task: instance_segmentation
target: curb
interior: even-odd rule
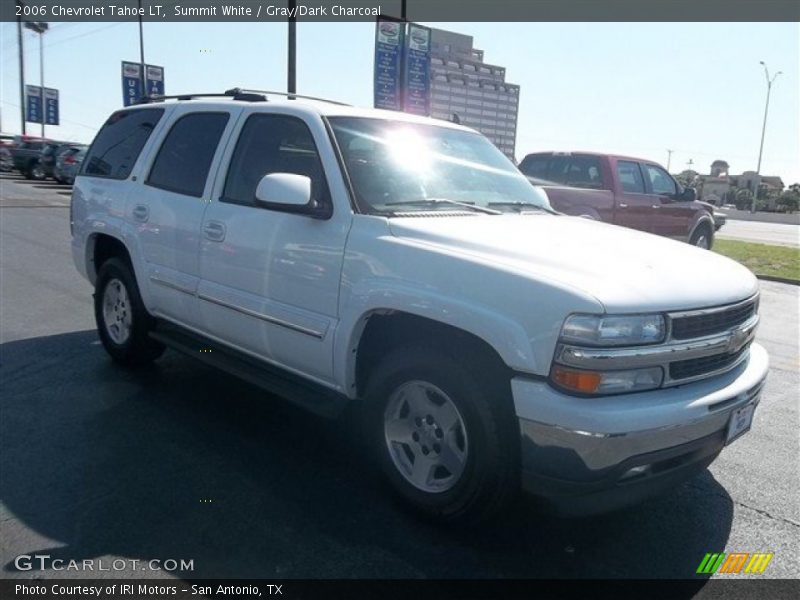
[[[786,284],[800,286],[800,280],[784,278],[782,277],[763,275],[756,275],[757,279],[773,282],[783,283]]]

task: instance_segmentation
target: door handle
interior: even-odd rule
[[[206,238],[212,241],[219,242],[224,240],[226,231],[224,223],[217,221],[209,221],[205,223],[203,230]]]
[[[627,208],[628,206],[628,204],[626,203],[619,203],[619,207],[622,208]]]
[[[134,219],[140,222],[146,222],[149,217],[149,208],[145,205],[139,204],[134,207],[133,211],[133,215]]]
[[[653,203],[652,208],[656,209],[660,209],[661,207],[661,205],[659,204],[654,204]]]

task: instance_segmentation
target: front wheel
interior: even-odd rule
[[[381,361],[370,377],[365,398],[369,429],[373,439],[373,450],[389,483],[410,505],[428,516],[447,522],[467,520],[480,522],[497,514],[513,497],[518,487],[518,463],[511,402],[501,385],[493,385],[474,376],[473,371],[442,350],[411,345],[392,352]]]
[[[98,273],[94,298],[95,315],[99,336],[104,347],[113,360],[123,365],[139,365],[151,362],[160,356],[165,347],[148,336],[153,324],[153,319],[147,312],[142,301],[135,278],[128,264],[116,257],[104,262]]]

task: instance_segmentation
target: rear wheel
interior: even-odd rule
[[[513,419],[509,419],[510,401],[498,386],[473,375],[473,371],[442,349],[410,344],[396,350],[383,358],[370,376],[365,399],[368,430],[371,434],[374,455],[378,457],[382,471],[394,489],[415,509],[440,521],[482,521],[495,515],[514,495],[518,487],[518,463]]]
[[[149,333],[153,326],[153,319],[147,312],[141,299],[135,278],[128,264],[117,258],[111,258],[102,265],[98,273],[94,301],[95,314],[98,331],[104,348],[117,363],[128,365],[138,365],[152,362],[164,352],[164,346],[149,337]]]
[[[710,249],[712,245],[710,228],[706,225],[702,225],[695,231],[689,243],[699,248],[706,249]]]
[[[43,166],[40,160],[36,160],[32,165],[30,169],[31,178],[35,180],[44,180],[46,176]]]

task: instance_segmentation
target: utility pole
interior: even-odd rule
[[[671,171],[670,170],[671,158],[671,156],[674,151],[670,149],[667,149],[668,155],[667,168],[667,172]]]
[[[146,72],[143,38],[143,20],[141,8],[141,0],[138,0],[139,16],[138,15],[140,51],[140,73],[142,93],[142,98],[148,97],[148,91],[146,88]]]
[[[771,89],[773,83],[782,72],[778,71],[771,79],[767,67],[764,61],[759,61],[764,69],[767,86],[767,91],[761,139],[759,152],[753,196],[750,213],[756,213],[757,198],[760,185],[760,173],[767,120],[770,97]]]
[[[401,0],[401,19],[404,21],[408,20],[407,19],[407,0]]]
[[[290,16],[288,20],[288,34],[287,41],[288,45],[287,52],[287,93],[292,94],[296,92],[296,17]],[[296,4],[296,0],[288,0],[288,7],[291,16],[295,14]],[[294,96],[289,95],[287,99],[294,99]]]
[[[17,17],[17,22],[19,65],[19,81],[20,103],[21,125],[21,131],[22,135],[26,135],[26,121],[25,98],[24,69],[24,59],[23,36],[21,15]]]
[[[44,70],[43,47],[43,34],[47,27],[47,23],[41,23],[45,27],[39,33],[40,57],[40,79],[41,101],[42,108],[41,113],[41,137],[45,139],[45,104],[44,81]]]

